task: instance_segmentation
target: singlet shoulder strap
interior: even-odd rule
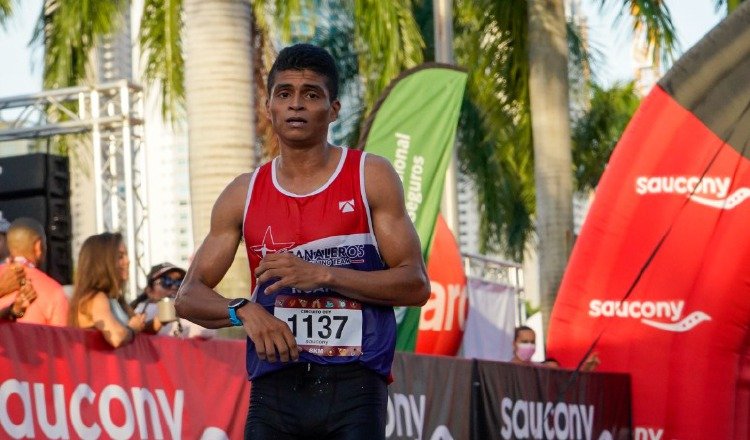
[[[245,229],[245,224],[253,190],[256,179],[259,172],[261,168],[269,166],[269,163],[268,163],[256,168],[252,174],[250,180],[247,191],[244,209],[243,212],[242,231],[246,230]]]

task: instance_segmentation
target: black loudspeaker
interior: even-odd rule
[[[29,154],[29,155],[0,158],[0,211],[7,220],[12,221],[20,217],[30,217],[44,225],[47,238],[47,249],[42,269],[61,284],[72,284],[71,222],[69,196],[70,191],[69,163],[67,157],[45,154]]]

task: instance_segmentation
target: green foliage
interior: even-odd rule
[[[45,67],[43,83],[45,89],[51,89],[77,85],[83,82],[86,77],[90,54],[100,37],[114,32],[117,28],[118,16],[127,2],[119,0],[98,1],[82,0],[47,0],[33,37],[32,42],[43,43],[45,50],[44,63]]]
[[[364,86],[364,104],[365,114],[369,113],[382,92],[399,73],[422,62],[424,43],[413,15],[411,0],[351,0],[353,4],[353,14],[355,18],[355,45],[359,58],[359,70]]]
[[[467,100],[462,109],[458,135],[461,169],[475,183],[479,199],[481,224],[480,231],[483,250],[500,251],[516,261],[521,261],[534,233],[535,199],[532,137],[530,128],[529,91],[529,66],[527,41],[528,21],[526,0],[508,0],[500,2],[488,0],[455,0],[455,49],[457,64],[468,67]],[[674,47],[674,31],[668,11],[661,0],[631,0],[622,3],[623,10],[627,10],[635,28],[644,29],[656,56],[670,58]],[[581,114],[589,105],[589,81],[593,76],[592,55],[582,29],[574,23],[567,23],[571,86],[571,114]],[[584,172],[597,165],[587,163],[577,165]],[[609,0],[601,0],[602,8]],[[595,168],[590,174],[600,173]]]
[[[732,12],[745,0],[716,0],[715,4],[717,11],[725,10],[727,14]]]
[[[159,84],[161,92],[161,106],[163,117],[174,122],[181,116],[185,97],[184,78],[184,61],[182,53],[182,35],[183,21],[181,17],[182,5],[182,0],[145,0],[141,19],[139,40],[142,55],[145,60],[143,75],[148,84]]]
[[[669,10],[664,0],[600,0],[600,8],[614,7],[619,4],[620,8],[618,19],[628,15],[631,21],[631,27],[634,35],[644,38],[655,65],[663,64],[668,65],[672,63],[677,45],[676,34]]]
[[[15,0],[0,0],[0,24],[4,27],[7,20],[13,13],[14,6]]]
[[[522,261],[525,249],[533,231],[534,200],[533,171],[528,95],[528,57],[525,37],[528,25],[525,0],[515,0],[504,2],[460,0],[456,2],[455,52],[458,65],[469,67],[466,96],[459,123],[458,143],[461,171],[475,183],[479,201],[482,250],[500,252],[517,261]]]
[[[635,91],[633,82],[626,84],[617,84],[607,89],[595,84],[591,85],[592,92],[589,109],[579,118],[575,121],[572,130],[574,171],[578,190],[593,190],[597,185],[611,154],[627,124],[640,104],[640,99]]]
[[[524,298],[523,303],[524,307],[526,316],[527,318],[532,316],[541,311],[541,309],[540,305],[536,305],[532,304],[529,300],[525,299]]]

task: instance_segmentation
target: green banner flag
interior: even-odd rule
[[[359,147],[390,160],[403,182],[406,209],[417,230],[421,243],[423,258],[427,259],[440,206],[446,170],[452,154],[460,109],[467,77],[465,72],[453,66],[432,63],[419,66],[404,72],[385,90],[365,124]],[[419,307],[397,308],[398,329],[397,350],[413,351],[416,342],[420,313]]]

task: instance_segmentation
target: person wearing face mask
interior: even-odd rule
[[[137,313],[142,313],[146,316],[147,332],[165,336],[210,338],[216,335],[216,330],[208,329],[184,319],[177,318],[174,309],[174,300],[178,290],[185,276],[185,270],[167,262],[153,266],[147,276],[147,285],[139,296],[129,306]]]
[[[531,358],[536,349],[535,340],[536,342],[536,335],[533,329],[527,326],[520,326],[515,329],[513,345],[514,354],[510,362],[516,364],[527,365],[532,364]]]

